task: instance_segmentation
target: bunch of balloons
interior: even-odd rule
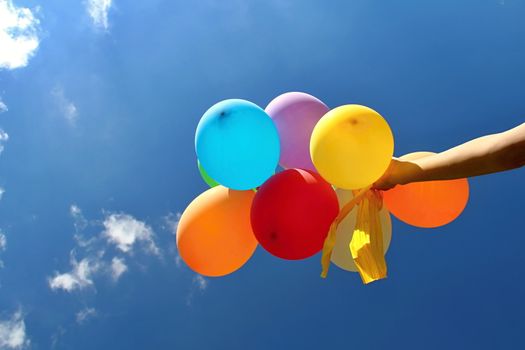
[[[370,108],[359,105],[344,105],[331,110],[320,100],[306,93],[288,92],[272,100],[264,110],[250,101],[231,99],[217,103],[204,113],[197,127],[195,141],[198,168],[204,180],[211,187],[191,202],[182,215],[177,230],[176,242],[180,256],[191,269],[204,276],[224,276],[237,270],[248,261],[259,244],[272,255],[289,260],[305,259],[323,250],[323,275],[330,261],[341,268],[350,271],[359,271],[365,283],[382,277],[363,278],[364,265],[370,258],[358,252],[361,246],[373,244],[383,258],[390,244],[392,234],[390,212],[403,221],[421,227],[436,227],[454,220],[465,207],[468,197],[467,179],[418,183],[397,187],[380,195],[369,188],[386,171],[393,155],[394,141],[390,127],[382,116]],[[405,156],[414,159],[428,154],[418,153]],[[367,232],[380,232],[375,236],[366,236]],[[380,276],[386,276],[386,266]]]

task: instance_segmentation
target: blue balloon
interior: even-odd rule
[[[202,117],[197,127],[195,138],[195,145],[197,157],[209,176],[222,185],[235,190],[248,190],[259,186],[274,174],[280,155],[280,143],[276,126],[264,110],[251,102],[239,99],[228,99],[220,102],[211,107]]]

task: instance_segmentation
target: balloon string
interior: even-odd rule
[[[356,226],[354,230],[352,239],[349,245],[352,256],[364,284],[388,277],[387,276],[387,268],[384,256],[383,241],[383,235],[379,215],[379,211],[382,205],[382,198],[378,193],[370,192],[365,199],[360,205],[357,215]]]
[[[339,213],[332,223],[329,230],[323,246],[321,261],[322,268],[321,277],[326,278],[330,264],[331,256],[336,241],[336,237],[337,227],[352,210],[364,197],[366,193],[370,190],[371,186],[361,189],[357,195],[355,195],[353,199],[344,206],[341,209]]]

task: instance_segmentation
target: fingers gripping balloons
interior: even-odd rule
[[[458,217],[466,206],[469,196],[469,185],[467,179],[459,179],[455,180],[450,180],[417,182],[404,185],[399,185],[383,193],[384,202],[392,214],[405,223],[415,226],[425,228],[430,228],[442,226],[449,223]],[[415,152],[399,158],[402,160],[412,160],[434,154],[431,152]]]
[[[329,228],[339,210],[337,198],[333,188],[317,174],[311,171],[296,169],[288,169],[273,176],[259,188],[252,205],[251,216],[252,227],[259,243],[270,253],[280,258],[293,260],[307,258],[320,251]]]
[[[257,243],[250,224],[250,208],[255,194],[252,190],[244,191],[237,191],[228,189],[222,186],[217,186],[206,191],[191,202],[182,215],[177,230],[176,241],[179,253],[184,262],[194,271],[206,276],[222,276],[234,272],[247,262],[255,250]]]
[[[311,161],[309,149],[310,139],[313,130],[320,118],[330,110],[323,102],[308,94],[300,92],[288,92],[277,97],[269,103],[265,110],[274,121],[279,133],[281,148],[280,165],[285,168],[299,168],[317,171]]]
[[[345,105],[332,110],[322,117],[313,130],[310,143],[310,152],[313,163],[321,176],[330,183],[339,188],[348,189],[360,189],[372,184],[385,172],[391,160],[394,146],[392,133],[386,121],[376,112],[368,107],[357,105]]]
[[[278,163],[280,151],[279,137],[275,126],[271,118],[258,106],[250,102],[238,99],[232,99],[220,102],[211,107],[202,117],[197,127],[195,142],[197,157],[209,176],[222,185],[232,189],[241,190],[247,190],[259,186],[273,174]]]

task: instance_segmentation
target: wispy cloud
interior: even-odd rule
[[[176,213],[169,212],[168,214],[163,217],[163,223],[162,228],[175,236],[177,232],[177,228],[182,214],[178,212]],[[175,244],[170,244],[168,247],[168,251],[170,255],[174,256],[176,267],[180,269],[183,266],[181,257],[178,253],[177,248]]]
[[[3,113],[8,111],[8,108],[6,104],[0,99],[0,113]]]
[[[2,233],[0,231],[0,251],[5,251],[7,247],[7,241],[6,236]]]
[[[78,262],[72,252],[70,263],[72,267],[71,271],[64,273],[60,273],[56,272],[54,277],[48,279],[49,287],[53,290],[61,289],[67,292],[71,292],[77,290],[81,290],[87,287],[93,286],[93,276],[101,267],[101,263],[98,257],[91,257],[85,258]]]
[[[26,328],[22,312],[18,309],[9,319],[0,320],[0,349],[22,349],[29,346],[30,342],[26,334]]]
[[[70,214],[73,219],[74,219],[74,223],[75,231],[78,233],[85,229],[87,227],[88,223],[83,214],[81,209],[75,204],[70,205]]]
[[[201,291],[205,291],[208,286],[208,282],[205,278],[200,275],[196,275],[193,279],[193,284]]]
[[[190,289],[186,298],[186,305],[191,306],[193,302],[196,292],[200,292],[202,294],[208,287],[208,280],[203,277],[204,276],[199,275],[195,275],[192,280],[192,283]]]
[[[176,253],[175,260],[176,267],[180,269],[181,267],[182,269],[183,265],[182,259],[178,253]]]
[[[65,96],[64,88],[60,86],[56,86],[51,92],[53,98],[59,112],[62,117],[72,126],[76,125],[79,114],[78,110],[75,104]]]
[[[13,69],[23,67],[27,65],[30,58],[35,52],[39,46],[38,29],[39,22],[30,9],[22,7],[16,7],[11,0],[0,0],[0,69]]]
[[[57,330],[51,335],[51,349],[55,349],[58,346],[61,339],[66,333],[66,329],[62,326],[58,326]]]
[[[164,220],[166,227],[172,234],[176,235],[178,225],[182,214],[177,212],[176,214],[170,212],[165,217],[164,215]]]
[[[2,153],[4,149],[4,145],[3,144],[9,140],[9,136],[4,130],[0,129],[0,153]]]
[[[117,255],[126,254],[133,256],[136,247],[143,247],[142,252],[162,258],[161,252],[154,240],[155,233],[151,227],[127,214],[106,213],[103,221],[87,219],[78,205],[72,204],[69,209],[69,213],[72,218],[75,229],[75,236],[76,246],[70,251],[70,270],[66,272],[55,272],[53,276],[47,278],[49,287],[53,290],[62,290],[66,292],[71,292],[88,288],[95,288],[95,282],[98,277],[105,277],[117,282],[129,269],[124,258]],[[86,238],[84,231],[88,228],[99,228],[98,234]]]
[[[88,320],[97,316],[97,312],[95,308],[89,307],[87,307],[77,312],[76,317],[76,322],[81,325],[85,323]]]
[[[143,222],[138,220],[127,214],[114,214],[107,216],[103,223],[105,230],[103,233],[109,243],[113,244],[120,250],[125,253],[132,253],[134,247],[136,243],[140,243],[144,244],[147,251],[148,252],[155,255],[160,255],[160,251],[153,239],[154,235],[153,230]]]
[[[101,29],[108,30],[109,26],[108,15],[110,9],[112,5],[112,0],[87,0],[85,4],[86,4],[86,9],[93,22],[94,26]]]
[[[7,248],[7,239],[5,235],[1,231],[0,233],[0,252],[2,252],[6,250]],[[4,267],[4,263],[3,260],[0,259],[0,268],[2,268]]]
[[[114,281],[116,281],[120,278],[122,274],[126,272],[128,269],[127,265],[125,263],[124,259],[116,257],[115,256],[112,260],[111,265],[111,275]]]

